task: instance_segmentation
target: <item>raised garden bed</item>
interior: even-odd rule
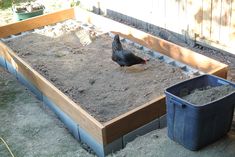
[[[66,89],[60,88],[50,76],[63,76],[67,67],[60,66],[63,59],[67,57],[67,54],[61,53],[51,55],[55,58],[59,58],[57,64],[57,70],[54,75],[49,66],[45,67],[42,66],[53,65],[52,61],[47,60],[47,63],[41,65],[32,58],[29,57],[29,53],[37,53],[41,51],[33,52],[29,52],[22,54],[24,50],[23,43],[28,41],[24,41],[25,37],[30,37],[30,35],[22,37],[22,45],[16,46],[14,50],[19,53],[20,57],[4,44],[0,42],[0,61],[5,68],[16,76],[22,82],[28,86],[44,103],[49,104],[69,128],[76,138],[85,142],[101,157],[108,153],[123,147],[123,140],[126,135],[144,125],[147,125],[165,114],[165,97],[162,95],[153,95],[144,101],[140,98],[139,107],[134,106],[127,112],[120,112],[121,115],[113,115],[107,118],[101,119],[93,114],[91,117],[89,109],[84,110],[81,103],[75,103],[76,99],[73,96],[66,93]],[[91,23],[105,31],[119,34],[123,37],[142,45],[152,50],[157,51],[178,61],[182,62],[203,72],[217,75],[226,78],[227,72],[227,65],[221,63],[187,49],[158,38],[143,32],[117,22],[111,20],[76,8],[74,8],[46,15],[44,15],[20,22],[0,27],[0,37],[4,37],[41,27],[47,25],[74,18],[79,21]],[[119,74],[123,75],[123,73],[129,75],[130,71],[123,72],[116,64],[108,60],[111,50],[110,48],[112,39],[103,33],[102,38],[98,38],[91,43],[84,52],[91,54],[94,49],[93,45],[100,48],[105,47],[104,61],[100,59],[97,64],[104,63],[103,67],[109,65],[109,68],[101,68],[101,73],[109,75],[114,74],[120,77]],[[155,65],[162,64],[155,61],[150,61],[150,64],[146,64],[147,70],[144,66],[136,67],[136,69],[143,68],[142,73],[147,73],[144,75],[138,75],[139,73],[134,74],[128,79],[133,79],[133,77],[142,77],[153,74],[150,72],[158,69]],[[73,62],[69,63],[82,66],[82,63],[72,57],[82,55],[72,53],[68,55]],[[85,83],[91,86],[92,82],[94,86],[100,80],[88,80],[92,78],[80,82]],[[35,45],[27,48],[33,51],[39,46]],[[76,72],[85,74],[87,73],[78,68]],[[74,40],[69,47],[78,46]],[[40,41],[47,38],[43,36],[37,36]],[[42,70],[46,68],[48,72],[49,76]],[[71,33],[67,39],[73,38]],[[98,57],[90,55],[90,59]],[[123,89],[117,85],[118,90]],[[94,76],[99,76],[94,71]],[[63,83],[66,81],[57,79]],[[54,38],[51,42],[58,39]],[[108,41],[103,42],[104,38]],[[86,69],[90,66],[84,66]],[[33,45],[33,40],[32,43],[27,43]],[[34,60],[36,64],[38,65],[34,65]],[[150,82],[154,80],[149,79]],[[112,90],[116,88],[109,88]],[[87,58],[84,56],[84,60]],[[79,85],[79,81],[76,83]],[[134,86],[130,84],[130,87]],[[47,79],[51,81],[50,83]],[[73,102],[70,98],[74,100]],[[100,123],[97,119],[101,121]],[[35,71],[34,69],[40,72]]]
[[[35,33],[31,33],[8,41],[7,45],[31,66],[71,99],[77,103],[91,115],[100,122],[104,123],[141,105],[148,102],[157,97],[163,95],[164,88],[183,80],[189,78],[181,69],[168,64],[160,60],[154,59],[150,60],[146,65],[138,65],[127,68],[121,68],[116,63],[111,60],[111,51],[112,39],[107,33],[99,36],[94,36],[100,30],[92,29],[87,31],[74,21],[67,21],[53,26],[49,26]],[[131,51],[146,58],[150,56],[142,54],[143,50],[139,50],[132,45],[126,43],[122,43],[125,49],[131,50]],[[49,37],[49,32],[55,38]]]

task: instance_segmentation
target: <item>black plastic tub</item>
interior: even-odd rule
[[[212,87],[229,84],[235,88],[235,84],[224,79],[217,77],[213,75],[201,75],[201,76],[193,78],[177,84],[170,87],[165,90],[166,97],[167,111],[167,116],[168,136],[169,138],[182,145],[186,148],[192,150],[197,150],[217,140],[226,134],[230,130],[233,117],[234,108],[235,102],[235,92],[234,92],[216,100],[206,104],[196,105],[188,102],[184,99],[180,98],[182,93],[189,92],[199,88],[202,88],[208,86],[212,86]]]

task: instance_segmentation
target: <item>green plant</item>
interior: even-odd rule
[[[29,2],[34,1],[36,0],[0,0],[0,9],[7,9],[13,6],[14,5],[16,5],[20,3]]]
[[[78,6],[80,3],[80,1],[78,0],[70,0],[70,5],[71,7]]]
[[[12,0],[0,0],[0,9],[6,9],[12,6]]]

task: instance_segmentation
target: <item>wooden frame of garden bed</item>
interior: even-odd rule
[[[9,48],[4,44],[0,42],[0,60],[5,60],[5,68],[7,69],[18,77],[22,75],[34,86],[40,91],[39,99],[44,101],[44,97],[48,98],[51,101],[63,112],[69,116],[83,131],[79,132],[79,138],[88,138],[90,140],[84,141],[94,149],[96,149],[97,145],[103,147],[103,150],[96,152],[99,156],[103,156],[109,152],[105,149],[116,140],[122,137],[128,133],[162,116],[166,113],[165,100],[165,96],[161,96],[155,99],[113,119],[103,124],[102,124],[90,115],[77,104],[71,100],[41,75],[32,68]],[[213,74],[225,78],[227,77],[228,66],[215,60],[214,60],[185,48],[159,38],[131,27],[92,13],[83,10],[78,8],[71,8],[68,9],[32,18],[27,20],[14,23],[0,27],[0,38],[2,38],[48,25],[63,21],[69,19],[76,19],[80,21],[91,23],[113,33],[118,34],[126,38],[153,50],[154,50],[206,73]],[[83,137],[82,132],[87,134]],[[95,144],[92,143],[93,140]]]

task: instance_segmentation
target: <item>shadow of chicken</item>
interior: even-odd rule
[[[141,58],[135,55],[129,51],[128,50],[124,50],[120,41],[119,36],[120,35],[115,35],[114,39],[112,43],[112,60],[117,63],[122,67],[127,66],[127,67],[138,64],[146,64],[146,62],[147,60]]]

